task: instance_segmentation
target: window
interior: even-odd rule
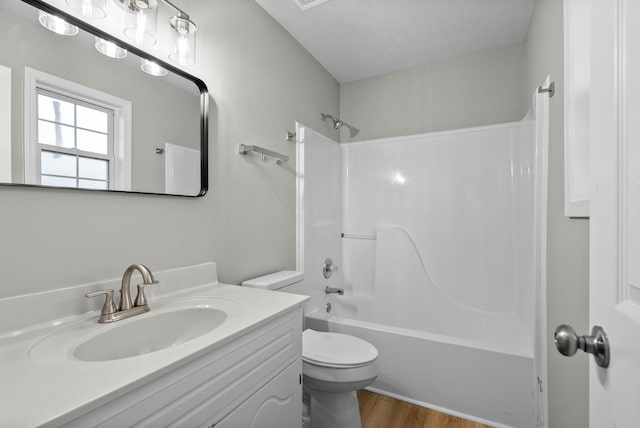
[[[40,184],[54,186],[99,189],[108,190],[114,167],[113,144],[113,111],[56,93],[37,88],[37,149],[40,153]]]
[[[50,186],[110,190],[130,190],[131,165],[130,156],[131,104],[127,101],[66,80],[27,68],[25,72],[25,126],[25,183]]]

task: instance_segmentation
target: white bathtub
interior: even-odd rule
[[[532,356],[518,351],[523,349],[511,340],[525,342],[520,336],[522,330],[517,322],[502,319],[491,327],[495,333],[494,340],[489,343],[471,338],[459,338],[359,320],[349,317],[358,312],[366,313],[370,298],[346,295],[327,298],[333,308],[329,314],[322,308],[305,315],[306,328],[350,334],[364,339],[375,345],[379,351],[380,376],[369,389],[382,394],[496,427],[532,428],[536,426],[536,416],[533,405],[534,399],[534,369]]]

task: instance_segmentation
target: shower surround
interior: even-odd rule
[[[415,403],[496,426],[531,428],[544,425],[544,398],[538,381],[544,379],[541,308],[544,301],[543,271],[544,217],[546,194],[546,143],[535,137],[545,132],[545,125],[531,116],[520,122],[340,145],[298,124],[298,231],[299,241],[298,268],[306,273],[300,291],[313,296],[306,315],[306,328],[352,334],[373,343],[379,350],[380,376],[370,389]],[[341,268],[330,280],[323,279],[320,268],[325,257],[332,257]],[[344,296],[323,294],[326,285],[344,287]],[[326,312],[326,303],[331,303],[332,311]]]

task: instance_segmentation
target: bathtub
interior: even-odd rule
[[[372,303],[370,296],[345,295],[341,296],[328,296],[327,301],[333,307],[328,314],[324,306],[305,315],[305,328],[349,334],[365,339],[376,346],[379,352],[380,374],[369,390],[456,416],[497,427],[536,428],[536,416],[534,406],[534,360],[522,343],[529,341],[523,335],[524,327],[514,320],[496,319],[495,323],[487,324],[487,317],[483,316],[485,322],[495,334],[490,342],[481,339],[455,337],[373,322],[366,320],[368,308]],[[468,319],[470,326],[480,319]],[[365,320],[356,318],[360,312]]]

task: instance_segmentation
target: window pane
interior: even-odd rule
[[[108,114],[105,112],[96,110],[85,106],[77,105],[77,121],[76,126],[78,127],[87,129],[104,133],[108,133]]]
[[[45,174],[70,177],[76,177],[76,157],[72,155],[68,155],[64,154],[46,151],[43,150],[41,156],[41,174]]]
[[[39,120],[38,123],[38,143],[43,144],[68,148],[75,148],[74,133],[74,128],[67,126]]]
[[[71,187],[76,188],[76,179],[72,178],[54,177],[43,175],[41,178],[41,184],[45,186]]]
[[[107,155],[108,153],[108,138],[107,134],[100,133],[78,129],[77,132],[77,148],[80,150],[92,152]]]
[[[80,179],[79,182],[79,186],[77,187],[88,189],[95,189],[108,190],[108,183],[103,181],[85,180]]]
[[[74,125],[75,121],[74,112],[74,104],[47,96],[46,95],[38,94],[38,118],[69,125]]]
[[[79,157],[79,177],[83,178],[87,178],[101,180],[108,180],[109,176],[109,162],[106,160],[95,159],[83,157]]]

